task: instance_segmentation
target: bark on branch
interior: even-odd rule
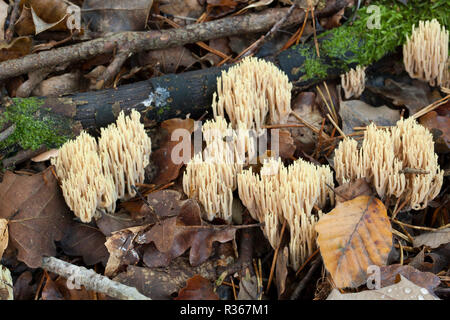
[[[105,294],[113,298],[124,300],[152,300],[138,292],[136,288],[130,287],[110,279],[84,267],[74,265],[53,257],[44,257],[42,263],[42,268],[50,272],[52,272],[70,280],[79,285],[83,285],[86,289]]]

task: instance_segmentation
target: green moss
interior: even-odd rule
[[[317,55],[314,47],[306,46],[300,46],[296,49],[302,57],[306,57],[303,63],[294,73],[300,72],[305,75],[301,76],[301,80],[307,80],[311,79],[315,77],[326,77],[327,73],[327,64],[320,58]]]
[[[387,54],[393,51],[405,42],[406,36],[410,34],[413,25],[417,25],[419,20],[430,20],[435,18],[448,29],[450,21],[450,0],[436,0],[432,1],[412,0],[408,1],[408,5],[404,5],[397,1],[379,0],[370,3],[379,7],[380,13],[380,28],[368,28],[368,22],[373,22],[374,12],[367,12],[368,7],[363,7],[356,13],[357,17],[355,21],[333,29],[321,34],[318,38],[319,39],[321,58],[317,58],[314,54],[306,53],[307,60],[300,70],[307,74],[301,79],[324,78],[324,67],[319,67],[320,62],[325,64],[324,56],[330,58],[325,62],[332,67],[338,67],[346,71],[350,65],[368,65],[380,59]],[[311,51],[315,51],[315,47],[310,47]]]
[[[9,123],[14,123],[16,128],[13,134],[9,136],[6,140],[0,143],[0,148],[5,148],[18,143],[22,149],[35,149],[44,144],[50,147],[58,147],[66,141],[69,137],[59,134],[56,123],[48,113],[49,110],[41,110],[39,107],[44,103],[40,100],[35,98],[27,98],[25,99],[13,98],[14,105],[8,107],[0,116],[0,128]]]

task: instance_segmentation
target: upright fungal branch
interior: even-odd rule
[[[101,212],[115,212],[117,199],[123,199],[135,195],[135,191],[130,186],[144,182],[144,169],[148,165],[151,148],[151,141],[139,120],[140,116],[138,112],[133,110],[130,117],[125,117],[122,111],[116,123],[101,131],[102,134],[98,144],[94,138],[85,132],[81,133],[75,140],[69,141],[60,148],[58,157],[52,160],[57,175],[60,180],[64,198],[69,207],[80,220],[87,223],[93,218],[99,217]]]
[[[329,197],[333,202],[333,193],[327,185],[334,187],[332,172],[328,166],[318,166],[302,160],[297,160],[291,165],[286,168],[280,160],[269,159],[264,162],[260,175],[253,173],[251,169],[242,171],[238,176],[239,197],[254,219],[265,223],[264,233],[274,249],[278,247],[280,226],[285,219],[290,232],[290,242],[289,246],[291,266],[296,269],[313,253],[316,247],[316,234],[313,227],[321,214],[313,215],[312,211],[314,206],[324,207]]]
[[[334,161],[336,172],[336,178],[340,184],[363,177],[371,182],[381,198],[394,197],[406,202],[407,207],[417,210],[425,208],[428,202],[437,196],[443,183],[443,172],[438,165],[437,156],[434,151],[434,142],[431,134],[427,129],[416,122],[413,118],[399,120],[396,126],[391,129],[378,129],[372,124],[367,128],[361,149],[357,150],[357,142],[352,139],[347,139],[341,142],[336,150]],[[407,173],[404,169],[411,169],[420,171],[420,173]]]
[[[133,110],[130,117],[125,117],[123,112],[120,113],[116,123],[101,129],[101,136],[99,140],[99,152],[105,174],[112,176],[115,186],[115,191],[119,199],[126,199],[136,196],[136,191],[131,187],[138,183],[143,183],[145,176],[145,168],[149,163],[149,158],[151,151],[151,140],[147,135],[143,126],[140,122],[140,115],[137,111]]]
[[[285,74],[273,64],[264,60],[251,57],[247,57],[240,63],[232,67],[227,71],[223,71],[217,82],[217,93],[214,93],[212,106],[214,117],[220,116],[225,117],[226,113],[235,129],[239,121],[243,123],[250,129],[254,129],[259,132],[266,121],[267,114],[269,113],[271,123],[286,123],[291,111],[290,105],[292,85]]]
[[[223,117],[218,116],[215,120],[208,121],[203,125],[202,130],[206,146],[203,152],[196,155],[188,162],[183,178],[183,190],[188,197],[197,199],[203,206],[205,210],[205,218],[210,221],[217,217],[231,224],[232,216],[232,210],[233,192],[237,186],[236,179],[237,175],[249,161],[254,154],[255,150],[255,145],[254,141],[250,136],[245,124],[238,122],[239,129],[235,130],[229,125]]]
[[[365,68],[361,66],[357,66],[356,69],[352,69],[346,73],[341,76],[341,84],[343,89],[345,93],[345,98],[348,99],[352,97],[358,98],[363,92],[365,88]]]
[[[417,29],[413,25],[411,36],[407,40],[403,47],[403,55],[405,68],[411,77],[429,82],[433,86],[437,85],[439,86],[443,84],[447,66],[449,39],[449,34],[445,27],[440,25],[436,19],[429,21],[420,21]]]

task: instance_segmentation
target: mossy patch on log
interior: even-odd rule
[[[320,57],[316,54],[314,45],[298,45],[295,49],[306,58],[297,71],[301,75],[300,80],[304,81],[317,78],[323,78],[330,68],[341,68],[345,72],[350,68],[357,65],[367,66],[392,52],[406,41],[406,37],[411,33],[413,25],[418,25],[419,20],[427,20],[436,19],[449,30],[450,18],[450,1],[446,0],[427,1],[417,0],[410,0],[407,5],[397,2],[381,0],[371,2],[371,6],[362,8],[357,11],[355,21],[351,22],[325,32],[318,36]]]
[[[0,142],[0,149],[5,149],[17,144],[23,149],[30,149],[35,150],[42,145],[50,147],[58,147],[70,138],[69,136],[62,134],[61,125],[64,125],[64,120],[62,124],[59,118],[57,119],[50,109],[42,108],[43,104],[42,100],[35,98],[12,98],[13,104],[6,107],[4,111],[0,114],[0,129],[6,125],[11,124],[17,125],[14,131],[6,140]]]

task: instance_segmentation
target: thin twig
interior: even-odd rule
[[[399,221],[393,218],[390,220],[395,223],[401,225],[415,229],[428,231],[435,232],[439,231],[446,228],[450,227],[450,224],[447,224],[438,228],[432,228],[428,227],[416,226],[406,223]]]
[[[273,27],[264,35],[259,38],[256,42],[246,49],[235,58],[234,61],[238,60],[241,56],[243,58],[245,57],[254,55],[262,46],[263,45],[274,36],[274,35],[279,29],[286,21],[291,15],[294,10],[297,6],[296,2],[295,4],[292,4],[285,16],[273,25]]]
[[[283,223],[279,239],[279,242],[275,251],[274,254],[271,267],[270,272],[268,283],[266,289],[266,295],[269,292],[273,278],[276,262],[284,233],[285,232],[286,224],[286,218],[283,222]]]
[[[5,39],[9,44],[13,38],[14,34],[14,30],[17,18],[18,18],[19,14],[19,6],[21,2],[21,0],[15,0],[13,9],[11,13],[9,24],[8,28],[5,33]]]
[[[314,132],[318,134],[319,134],[320,130],[305,120],[300,117],[297,113],[293,111],[292,113],[294,116],[295,117],[307,127],[313,131]],[[322,133],[328,140],[331,137],[324,132]]]
[[[306,286],[314,274],[316,270],[321,264],[321,260],[320,258],[316,258],[313,262],[308,272],[305,276],[299,283],[292,294],[290,298],[290,300],[297,300],[303,290]]]
[[[57,274],[67,279],[72,280],[75,284],[84,286],[86,289],[105,294],[113,298],[124,300],[151,300],[150,298],[143,295],[134,288],[112,280],[105,276],[98,274],[94,271],[81,266],[77,266],[53,257],[43,257],[41,267],[46,270]]]

